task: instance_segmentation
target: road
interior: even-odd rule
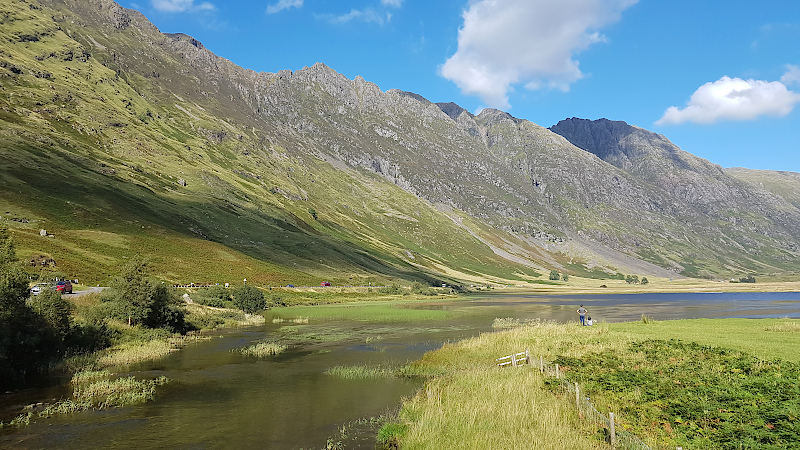
[[[98,293],[105,289],[107,289],[107,287],[95,286],[97,287],[88,287],[87,289],[79,291],[74,291],[73,293],[69,294],[64,294],[65,298],[70,298],[79,296],[91,293]]]

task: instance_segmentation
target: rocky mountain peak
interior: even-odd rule
[[[199,49],[205,49],[204,45],[199,41],[191,36],[187,35],[183,33],[164,33],[164,35],[170,38],[174,41],[184,41]]]
[[[656,173],[672,172],[676,170],[686,170],[712,176],[722,175],[722,168],[708,161],[685,152],[664,136],[629,124],[623,121],[614,121],[606,119],[590,120],[572,117],[561,121],[549,129],[565,138],[575,146],[594,154],[603,160],[627,171],[641,175],[650,176]]]
[[[521,122],[520,120],[515,118],[510,114],[506,112],[491,108],[485,108],[478,114],[477,119],[479,122],[485,124],[486,126],[490,126],[506,121],[511,121],[515,123]]]
[[[623,121],[614,121],[603,118],[598,120],[591,120],[572,117],[574,118],[562,120],[548,129],[566,138],[574,145],[584,150],[588,151],[609,162],[623,158],[629,158],[636,155],[628,154],[631,150],[634,154],[640,149],[625,149],[621,144],[624,138],[635,132],[636,128]]]
[[[465,113],[471,115],[468,111],[460,106],[453,102],[441,102],[436,104],[443,112],[456,121],[460,115]]]

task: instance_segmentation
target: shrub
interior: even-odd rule
[[[436,291],[431,287],[419,282],[414,282],[411,286],[411,292],[415,294],[430,296],[437,295]]]
[[[251,314],[262,310],[267,306],[262,291],[255,287],[245,285],[235,290],[233,294],[233,301],[236,307],[247,313]]]
[[[61,336],[65,336],[70,332],[71,324],[71,315],[74,308],[71,302],[64,299],[60,293],[52,290],[45,290],[38,295],[34,297],[28,302],[33,311],[42,317],[48,325],[52,328]]]
[[[556,270],[551,270],[549,277],[550,280],[554,280],[555,281],[560,279],[560,275],[558,271]]]
[[[230,291],[222,286],[214,286],[207,289],[198,291],[196,298],[196,302],[202,305],[213,307],[225,307],[230,303],[231,299]]]
[[[401,288],[396,284],[392,284],[394,285],[381,287],[378,291],[379,294],[389,295],[393,295],[400,294],[403,292]]]

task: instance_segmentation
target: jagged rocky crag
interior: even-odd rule
[[[427,255],[429,270],[446,259],[445,250],[432,242],[424,224],[444,214],[456,233],[492,248],[494,256],[530,267],[570,270],[569,262],[611,271],[631,269],[658,275],[727,276],[744,272],[770,273],[796,270],[800,225],[800,210],[780,195],[728,175],[722,168],[678,149],[663,136],[621,122],[568,119],[549,129],[490,108],[475,116],[452,102],[435,104],[415,94],[398,90],[384,91],[360,77],[350,80],[321,63],[294,72],[256,73],[217,56],[188,35],[161,33],[140,14],[106,0],[44,0],[28,4],[48,8],[52,21],[41,28],[41,41],[58,40],[85,64],[98,64],[109,72],[93,82],[124,87],[117,107],[104,99],[102,113],[87,115],[56,104],[51,114],[79,130],[94,130],[80,152],[62,145],[63,151],[98,161],[106,176],[123,176],[114,172],[147,161],[166,166],[179,159],[186,170],[180,177],[186,192],[203,185],[208,200],[241,214],[245,201],[266,201],[266,209],[312,234],[319,233],[346,246],[362,245],[398,256],[415,266],[423,263],[406,255]],[[244,230],[235,237],[197,212],[185,212],[183,219],[195,235],[244,248],[260,245],[298,256],[276,238],[253,240]],[[374,183],[389,183],[414,196],[420,204],[388,202],[381,217],[403,217],[405,222],[370,224],[362,217],[374,208]],[[7,90],[52,62],[4,59],[22,73],[6,70]],[[170,175],[156,171],[137,178],[137,182],[154,190],[175,183]],[[56,76],[50,84],[64,84],[74,104],[89,104],[91,94]],[[310,206],[332,222],[321,228],[301,215]],[[4,109],[20,111],[9,96]],[[137,117],[141,121],[113,119],[115,115]],[[476,258],[475,264],[492,264],[491,259]],[[650,263],[633,264],[630,256]],[[58,65],[75,65],[75,57]],[[431,206],[440,212],[420,213]],[[406,230],[410,221],[418,231]],[[472,244],[463,244],[465,255]]]

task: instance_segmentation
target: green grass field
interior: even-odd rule
[[[494,365],[494,358],[529,349],[536,361],[540,355],[547,361],[560,361],[569,380],[580,383],[600,411],[616,411],[618,426],[634,432],[654,448],[740,448],[723,443],[734,433],[747,448],[794,448],[800,427],[800,365],[800,321],[784,319],[712,319],[606,324],[586,328],[571,324],[539,323],[472,338],[428,353],[411,367],[408,372],[435,374],[422,391],[403,405],[395,436],[405,448],[608,448],[596,424],[579,420],[573,399],[557,397],[539,371],[529,366],[501,369]],[[670,397],[678,398],[685,405],[701,405],[714,410],[692,407],[680,409],[671,408]]]

